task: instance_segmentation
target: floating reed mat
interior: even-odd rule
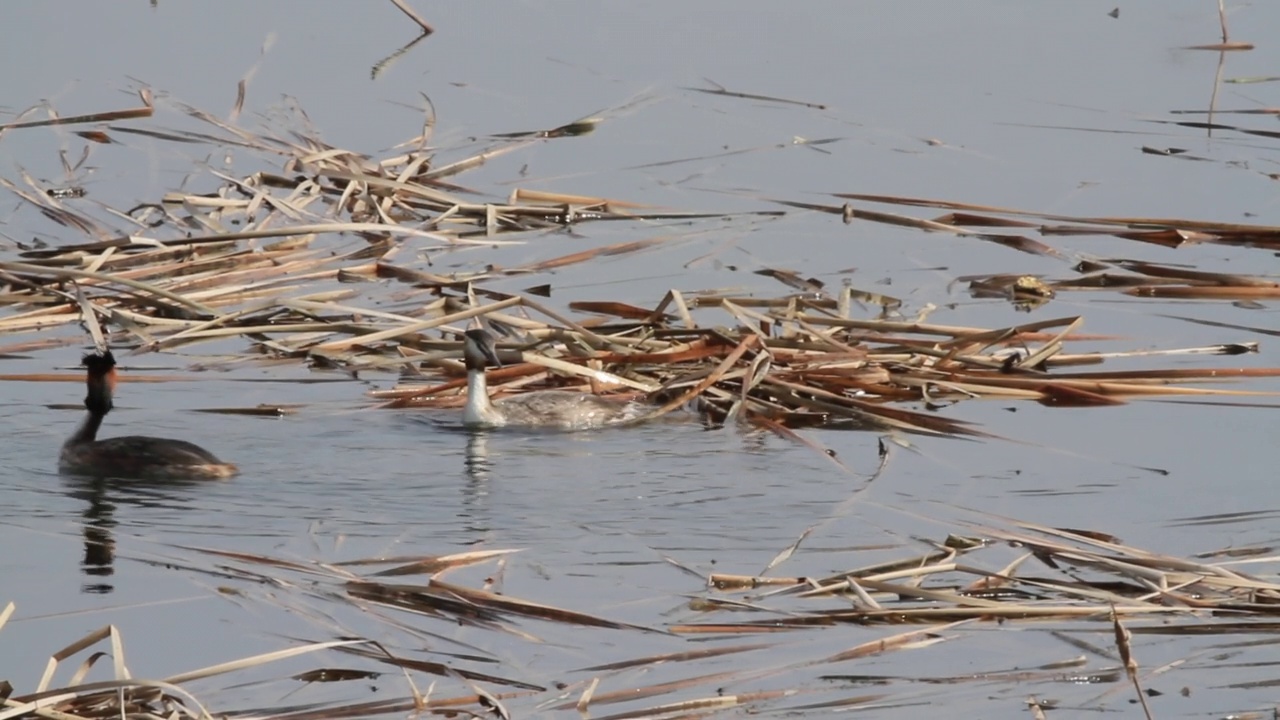
[[[1272,580],[1278,557],[1268,547],[1236,548],[1185,559],[1133,547],[1104,532],[1051,527],[1001,519],[998,527],[971,525],[962,534],[834,555],[824,550],[824,564],[850,565],[821,577],[787,576],[779,567],[796,554],[808,531],[759,571],[704,573],[664,556],[671,578],[692,579],[698,587],[658,600],[653,625],[616,621],[596,607],[561,607],[519,596],[525,580],[510,571],[517,549],[483,549],[447,555],[382,557],[335,562],[308,561],[204,547],[169,546],[155,563],[217,578],[219,596],[252,613],[288,612],[314,626],[311,638],[278,637],[283,649],[160,677],[136,676],[126,661],[124,636],[110,624],[52,653],[42,677],[31,690],[0,683],[0,718],[102,719],[245,717],[302,720],[411,714],[415,712],[520,718],[554,709],[611,718],[666,717],[720,711],[733,715],[758,710],[918,701],[922,686],[1026,687],[1028,682],[1092,696],[1090,685],[1125,687],[1126,678],[1140,696],[1144,649],[1155,642],[1167,658],[1169,636],[1272,636],[1280,613],[1280,585]],[[962,676],[867,676],[865,660],[911,652],[980,654],[995,628],[1041,633],[1047,648],[1074,653],[1070,660],[1011,668],[967,665]],[[246,708],[243,697],[261,694],[290,700],[288,705]],[[847,696],[833,680],[875,685],[875,692]],[[0,608],[0,632],[16,611],[11,604]],[[376,680],[379,698],[355,700]],[[83,658],[69,675],[58,670],[78,656]],[[873,553],[883,559],[869,564],[857,557]],[[110,659],[109,679],[97,678]],[[540,570],[536,588],[549,589]],[[1201,522],[1233,522],[1224,518],[1197,518]],[[228,685],[211,691],[216,677]]]
[[[791,294],[766,302],[759,298],[685,294],[673,290],[650,309],[614,302],[571,304],[570,308],[592,315],[577,322],[527,296],[442,287],[416,308],[393,312],[356,307],[325,293],[293,297],[259,296],[226,313],[210,305],[216,298],[205,291],[182,294],[133,279],[116,289],[100,284],[85,287],[84,280],[115,281],[99,272],[79,271],[75,281],[88,291],[83,302],[54,284],[42,289],[60,301],[0,320],[0,335],[28,333],[61,323],[74,326],[88,315],[119,329],[110,344],[142,353],[231,338],[247,339],[257,357],[291,359],[352,372],[398,372],[401,383],[370,395],[386,408],[455,408],[462,404],[466,386],[460,332],[480,321],[500,331],[504,367],[490,371],[491,391],[500,396],[547,387],[647,400],[655,406],[646,421],[693,404],[715,423],[742,421],[774,428],[825,426],[957,436],[984,436],[981,430],[935,411],[963,400],[1033,401],[1056,407],[1106,406],[1159,396],[1193,403],[1270,394],[1222,386],[1232,380],[1276,376],[1280,368],[1221,367],[1091,370],[1110,361],[1256,353],[1256,343],[1110,352],[1070,352],[1071,345],[1115,339],[1084,334],[1081,316],[1056,318],[999,328],[961,327],[898,319],[859,318],[850,287],[832,301]],[[0,269],[41,277],[20,264],[0,262]],[[730,325],[703,325],[698,320],[708,316]],[[202,364],[244,362],[235,356]],[[57,268],[48,274],[65,279],[69,271]]]
[[[238,173],[206,166],[186,184],[213,189],[178,192],[126,209],[105,207],[74,187],[53,186],[24,172],[0,186],[60,229],[83,237],[57,246],[20,244],[0,258],[0,355],[81,343],[79,327],[92,316],[111,331],[110,344],[136,353],[170,351],[218,341],[221,355],[203,364],[290,360],[355,373],[397,373],[403,384],[373,395],[385,407],[454,407],[462,402],[459,333],[471,322],[501,327],[507,364],[490,375],[498,395],[555,386],[650,400],[656,417],[695,403],[715,423],[742,421],[776,429],[824,425],[949,435],[983,435],[964,421],[939,416],[937,409],[967,399],[1030,400],[1052,406],[1102,406],[1161,396],[1187,402],[1265,394],[1222,386],[1231,380],[1274,376],[1278,369],[1253,367],[1149,368],[1160,357],[1255,353],[1253,338],[1211,346],[1103,352],[1097,346],[1120,338],[1084,334],[1082,316],[1069,316],[994,328],[948,326],[904,314],[901,299],[857,287],[826,288],[824,282],[781,267],[755,270],[784,288],[781,294],[673,290],[650,302],[610,298],[572,303],[561,313],[539,301],[552,293],[548,271],[704,239],[708,231],[693,222],[711,218],[722,230],[726,215],[711,211],[673,211],[624,200],[517,188],[497,200],[457,184],[457,176],[535,144],[569,142],[633,108],[634,102],[555,126],[498,134],[444,151],[432,145],[434,117],[428,109],[420,132],[383,159],[331,147],[297,114],[297,128],[251,131],[225,119],[143,93],[143,109],[66,116],[59,123],[93,125],[81,158],[63,158],[67,177],[77,177],[96,145],[118,136],[142,135],[158,142],[231,148],[264,168]],[[779,201],[793,208],[983,240],[1065,261],[1069,254],[1027,237],[989,232],[1004,226],[1063,238],[1086,232],[1166,245],[1217,242],[1273,247],[1276,228],[1155,218],[1076,218],[939,200],[845,193],[842,207]],[[1005,273],[957,278],[977,297],[1005,297],[1022,309],[1042,306],[1063,291],[1119,291],[1138,297],[1252,301],[1280,294],[1272,280],[1131,260],[1090,260],[1060,279]],[[646,234],[628,241],[571,249],[506,267],[490,261],[495,247],[558,240],[583,223],[630,222]],[[853,202],[941,208],[949,214],[931,220],[853,207]],[[176,108],[200,129],[159,129],[133,124]],[[785,211],[763,210],[740,215],[747,222],[769,222]],[[1101,369],[1108,361],[1137,359],[1149,369]],[[26,121],[5,127],[5,133],[37,132],[36,123]],[[499,289],[528,276],[523,293]],[[1275,330],[1222,326],[1266,336]],[[445,255],[457,256],[447,272],[438,268]]]
[[[1189,402],[1221,395],[1244,397],[1267,392],[1203,386],[1236,378],[1272,377],[1280,368],[1106,370],[1080,371],[1110,360],[1189,355],[1233,355],[1257,351],[1253,343],[1127,352],[1068,352],[1071,343],[1100,340],[1080,332],[1081,317],[1064,317],[993,329],[850,317],[847,295],[831,306],[793,295],[765,305],[750,298],[717,297],[713,301],[672,291],[653,309],[594,304],[591,309],[618,315],[617,321],[580,324],[542,323],[520,310],[546,310],[525,297],[454,312],[459,320],[483,315],[489,323],[510,329],[502,368],[489,372],[492,392],[501,395],[551,387],[648,399],[656,405],[648,420],[694,402],[716,422],[744,421],[788,428],[818,425],[960,436],[985,434],[968,424],[932,411],[967,399],[1030,400],[1052,406],[1101,406],[1121,404],[1135,398],[1170,397]],[[395,350],[405,361],[406,378],[396,388],[370,393],[390,407],[457,407],[463,402],[466,383],[457,341],[409,347],[402,337]],[[316,346],[314,352],[388,351],[395,331]],[[709,305],[736,322],[733,326],[699,326],[690,307],[704,314]],[[926,405],[924,411],[899,407],[904,402]],[[443,321],[424,321],[409,327],[414,331]]]

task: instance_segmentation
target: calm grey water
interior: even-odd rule
[[[195,375],[201,345],[190,352],[128,359],[147,373],[174,373],[192,381],[123,385],[106,433],[140,432],[194,439],[243,468],[233,482],[174,487],[83,486],[53,473],[57,449],[81,414],[49,406],[79,402],[79,384],[3,381],[0,439],[0,604],[17,603],[15,618],[0,633],[0,678],[30,690],[50,653],[107,622],[121,628],[134,675],[157,676],[342,634],[364,634],[400,647],[412,644],[376,621],[340,615],[313,594],[226,581],[194,546],[313,562],[513,547],[502,577],[510,595],[653,627],[700,618],[680,606],[704,586],[667,559],[701,572],[756,573],[811,526],[819,527],[777,574],[818,575],[922,551],[918,538],[937,539],[1001,517],[1114,532],[1133,545],[1173,554],[1274,543],[1274,409],[1146,402],[1095,410],[1052,410],[1021,402],[968,402],[945,410],[1009,441],[912,440],[867,489],[878,460],[874,434],[806,431],[854,471],[846,474],[819,452],[770,435],[703,428],[690,417],[632,430],[573,435],[463,432],[451,413],[369,411],[366,393],[396,379],[261,367]],[[734,212],[778,209],[768,198],[835,204],[831,191],[914,195],[1078,215],[1133,214],[1276,224],[1276,141],[1153,123],[1208,106],[1218,55],[1178,49],[1217,40],[1216,4],[1203,0],[1153,0],[1115,5],[1080,3],[467,3],[422,8],[439,31],[370,78],[372,68],[416,34],[390,3],[21,3],[0,8],[0,122],[44,101],[65,115],[135,106],[138,86],[156,88],[160,111],[143,128],[193,127],[180,102],[224,116],[247,75],[246,128],[280,127],[294,102],[332,145],[378,156],[421,129],[421,93],[432,98],[442,159],[459,159],[479,150],[475,135],[549,128],[596,113],[608,118],[592,135],[528,147],[457,179],[495,199],[518,187],[614,197],[684,210]],[[1050,238],[1065,259],[1029,256],[987,243],[793,211],[781,218],[742,217],[693,224],[591,225],[510,248],[470,250],[434,259],[444,269],[527,263],[605,244],[671,234],[662,248],[493,284],[508,291],[552,281],[556,307],[581,298],[653,305],[669,287],[780,294],[786,290],[749,271],[773,266],[903,297],[907,315],[937,303],[932,322],[993,327],[1025,321],[1005,302],[972,299],[948,284],[967,273],[1018,272],[1065,277],[1082,256],[1125,257],[1226,272],[1273,273],[1274,257],[1252,249],[1211,246],[1169,249],[1098,237]],[[1071,706],[1125,708],[1129,690],[1058,683],[860,686],[814,679],[821,674],[948,676],[1042,665],[1080,653],[1042,632],[973,626],[950,645],[730,684],[727,693],[803,687],[810,695],[773,702],[771,708],[883,690],[907,717],[916,703],[963,702],[980,717],[1022,717],[1027,694],[1055,696]],[[180,186],[211,189],[204,163],[242,174],[264,160],[242,152],[177,146],[138,136],[95,150],[88,169],[64,179],[57,151],[77,155],[83,143],[65,128],[11,131],[0,137],[0,178],[80,182],[104,206],[126,208]],[[1169,348],[1261,339],[1246,331],[1184,323],[1164,313],[1274,330],[1274,308],[1065,294],[1034,317],[1085,315],[1085,331],[1123,338],[1081,349]],[[533,623],[538,642],[464,630],[435,629],[502,658],[494,673],[539,682],[584,680],[571,669],[706,644],[695,638],[580,631]],[[1157,680],[1161,718],[1269,707],[1266,689],[1220,690],[1226,683],[1270,679],[1268,668],[1235,669],[1206,655],[1214,641],[1142,639],[1143,667],[1188,661]],[[1226,57],[1226,78],[1275,75],[1280,4],[1229,4],[1234,37],[1260,47]],[[841,627],[786,637],[748,667],[817,659],[890,633]],[[10,259],[18,242],[83,242],[8,194],[0,196],[0,259]],[[364,697],[356,691],[278,681],[230,690],[210,680],[212,696],[237,707]],[[621,676],[616,688],[744,667],[740,657]],[[1123,367],[1277,366],[1266,337],[1261,356],[1130,361]],[[1223,85],[1220,109],[1276,107],[1276,83]],[[3,359],[0,374],[70,369],[78,353],[70,348]],[[192,413],[191,408],[300,402],[298,414],[268,419]],[[819,108],[705,95],[710,80],[734,90],[825,105]],[[1207,163],[1141,154],[1141,146],[1186,148]],[[1186,518],[1246,512],[1237,523],[1193,524]],[[1273,128],[1254,116],[1220,115],[1219,122]],[[304,659],[285,663],[273,678],[324,664]],[[1089,626],[1090,642],[1109,646],[1108,628]],[[370,699],[404,690],[385,677]],[[1239,389],[1280,390],[1274,382],[1249,382]],[[110,540],[113,557],[85,549]],[[478,583],[493,565],[460,575]]]

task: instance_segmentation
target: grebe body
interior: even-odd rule
[[[463,414],[463,424],[472,427],[518,427],[560,430],[582,430],[621,424],[641,418],[649,408],[642,403],[610,400],[593,394],[573,391],[544,390],[525,393],[495,401],[489,397],[484,370],[489,365],[500,366],[492,335],[484,329],[471,329],[464,334],[464,356],[468,379],[466,403]]]
[[[134,479],[219,479],[232,477],[239,472],[235,465],[223,462],[211,453],[188,441],[142,436],[125,436],[98,440],[96,436],[103,420],[113,407],[113,396],[116,380],[115,361],[110,351],[84,356],[83,363],[87,371],[87,392],[85,403],[88,414],[76,432],[63,445],[59,459],[59,471],[67,474]]]

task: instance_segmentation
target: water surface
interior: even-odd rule
[[[195,440],[243,468],[240,478],[216,484],[144,486],[74,481],[53,473],[58,447],[78,420],[79,384],[7,381],[0,416],[1,603],[17,603],[0,658],[0,677],[31,689],[51,652],[108,622],[122,629],[133,673],[151,677],[347,633],[429,653],[476,649],[500,659],[488,672],[546,684],[590,678],[576,667],[741,640],[576,629],[529,621],[523,638],[413,619],[438,636],[423,641],[332,603],[305,578],[278,585],[223,575],[220,561],[193,548],[260,554],[307,563],[511,547],[520,553],[447,579],[477,586],[495,574],[509,595],[655,628],[705,619],[684,604],[706,587],[693,573],[758,573],[810,528],[813,534],[773,574],[817,576],[923,551],[930,542],[1009,519],[1113,532],[1133,545],[1175,555],[1274,543],[1270,409],[1149,401],[1112,408],[1067,411],[1014,402],[966,402],[940,411],[1005,439],[909,438],[868,486],[879,464],[876,434],[813,429],[803,436],[838,457],[757,430],[705,428],[689,416],[637,429],[581,434],[465,433],[452,413],[372,410],[367,391],[391,387],[398,378],[246,363],[229,372],[195,372],[202,360],[246,349],[234,341],[128,360],[179,382],[125,384],[103,434],[152,433]],[[372,69],[416,33],[390,4],[246,3],[77,6],[74,23],[49,4],[20,4],[3,13],[15,36],[0,49],[4,118],[46,101],[64,115],[136,106],[139,86],[155,88],[159,112],[140,128],[197,128],[184,103],[226,118],[239,80],[249,78],[242,125],[257,129],[298,128],[298,107],[326,142],[379,158],[422,129],[422,94],[431,98],[442,163],[477,153],[486,134],[551,128],[593,114],[605,119],[591,135],[529,146],[457,179],[495,202],[517,187],[612,197],[681,210],[729,213],[782,209],[772,199],[840,205],[830,192],[904,194],[1076,215],[1168,216],[1275,224],[1273,140],[1168,125],[1208,106],[1219,56],[1179,48],[1217,40],[1216,8],[1204,0],[1128,3],[1114,19],[1105,6],[992,2],[972,3],[451,4],[428,9],[439,31],[372,76]],[[1269,255],[1256,249],[1197,244],[1176,250],[1096,236],[1046,238],[1063,257],[1031,257],[990,243],[789,209],[785,216],[733,215],[695,222],[599,223],[529,238],[526,244],[421,256],[421,270],[514,266],[641,237],[670,237],[655,249],[493,283],[506,292],[549,281],[557,309],[577,299],[614,299],[652,307],[669,288],[778,295],[787,290],[752,271],[773,266],[902,298],[907,317],[931,306],[931,322],[997,328],[1026,320],[1005,301],[971,299],[955,278],[994,271],[1069,276],[1071,263],[1091,257],[1124,257],[1225,272],[1270,273]],[[962,702],[982,717],[1023,716],[1031,692],[1082,707],[1122,708],[1127,689],[1046,680],[938,685],[912,681],[1050,664],[1081,653],[1044,630],[1065,629],[1109,648],[1109,625],[1043,623],[1010,628],[978,623],[947,635],[957,642],[725,684],[732,693],[802,687],[802,696],[764,702],[770,708],[882,691],[905,717],[921,704]],[[102,207],[127,208],[177,189],[212,191],[211,168],[237,175],[278,166],[252,152],[121,135],[68,177],[57,152],[76,158],[85,144],[67,128],[7,131],[0,139],[0,179],[80,183]],[[1169,315],[1273,329],[1271,304],[1189,303],[1064,293],[1035,317],[1085,315],[1087,331],[1121,338],[1077,351],[1183,347],[1261,339],[1246,330],[1186,323]],[[1267,706],[1265,689],[1220,689],[1228,683],[1269,679],[1268,669],[1210,659],[1218,639],[1146,637],[1139,639],[1143,667],[1188,661],[1153,681],[1161,718]],[[823,658],[894,630],[842,626],[773,639],[765,653],[609,675],[612,688]],[[1230,6],[1234,34],[1260,47],[1225,58],[1226,77],[1272,75],[1280,59],[1261,29],[1280,25],[1280,5]],[[0,260],[16,259],[20,244],[86,242],[10,195],[0,209]],[[280,681],[228,692],[215,680],[204,687],[234,707],[362,698],[363,690]],[[71,339],[65,348],[20,351],[0,361],[2,374],[69,371],[84,344],[77,327],[3,337],[5,345],[47,336]],[[1125,361],[1124,367],[1276,366],[1268,336],[1260,355]],[[1220,109],[1274,107],[1274,84],[1223,84]],[[192,408],[298,403],[298,413],[277,418],[194,413]],[[423,301],[375,283],[353,302],[395,311]],[[690,90],[712,85],[809,104],[722,97]],[[1185,148],[1202,162],[1144,154],[1142,146]],[[384,677],[369,697],[405,696],[405,687]],[[822,674],[903,677],[881,686]],[[1270,127],[1243,115],[1221,115],[1219,122]],[[318,666],[295,659],[269,678]],[[319,242],[337,252],[357,244],[337,236]],[[1256,661],[1255,651],[1232,648],[1230,662]],[[703,311],[699,322],[729,323],[727,316]],[[1252,381],[1241,389],[1279,390],[1274,382]]]

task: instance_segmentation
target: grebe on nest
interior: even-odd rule
[[[83,364],[87,369],[87,395],[84,403],[89,413],[78,429],[64,444],[60,453],[59,471],[69,474],[136,479],[217,479],[231,477],[239,472],[235,465],[223,462],[209,452],[190,442],[170,439],[141,436],[127,436],[96,440],[97,433],[103,420],[113,406],[112,397],[116,380],[115,359],[109,350],[103,353],[83,356]]]
[[[489,398],[484,371],[487,365],[502,366],[496,354],[493,335],[483,329],[471,329],[464,333],[464,356],[467,373],[467,398],[463,416],[464,425],[475,427],[492,427],[511,426],[568,430],[582,430],[624,423],[642,417],[648,408],[644,404],[626,401],[620,402],[581,392],[558,390],[540,390],[494,401]]]

